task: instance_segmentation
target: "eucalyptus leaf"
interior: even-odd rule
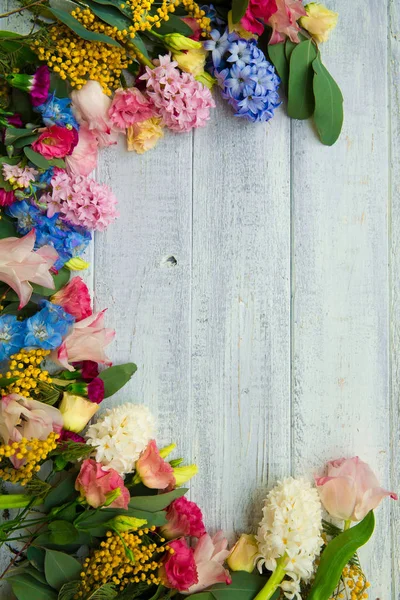
[[[50,2],[50,11],[54,17],[60,21],[80,37],[88,41],[96,41],[119,47],[122,47],[117,41],[107,35],[87,30],[82,24],[69,13],[52,6],[52,2]]]
[[[338,138],[342,129],[343,119],[343,97],[340,89],[337,84],[321,61],[319,54],[312,64],[314,72],[313,88],[315,101],[314,121],[320,138],[323,144],[330,146],[334,144]]]
[[[32,133],[30,136],[22,137],[19,139],[13,144],[14,148],[19,149],[32,144],[37,139],[39,134],[37,133]]]
[[[7,127],[5,133],[5,145],[15,145],[15,142],[21,138],[30,137],[33,133],[32,129],[15,128],[11,127]]]
[[[78,579],[82,568],[80,563],[74,558],[65,553],[52,550],[46,550],[45,563],[45,575],[48,583],[56,590],[60,590],[64,584],[74,579]]]
[[[45,550],[41,549],[34,546],[29,546],[27,553],[27,557],[30,562],[34,567],[40,571],[44,571]]]
[[[285,44],[283,42],[275,44],[268,46],[268,53],[270,60],[273,64],[281,80],[285,90],[287,90],[289,74],[289,64],[285,52]]]
[[[63,481],[59,482],[56,481],[56,484],[48,494],[44,502],[44,507],[47,512],[56,507],[78,496],[78,494],[75,489],[76,473],[69,473]]]
[[[12,576],[7,578],[8,583],[10,584],[14,593],[18,600],[57,600],[57,593],[50,587],[41,583],[28,574],[19,574],[21,575]]]
[[[282,42],[284,46],[285,54],[286,57],[288,62],[290,61],[291,55],[294,49],[295,49],[297,45],[294,41],[293,43],[288,37],[286,40],[286,42]]]
[[[62,546],[75,543],[79,536],[79,533],[72,523],[68,521],[60,519],[56,519],[58,520],[51,521],[48,526],[50,532],[49,535],[49,539],[51,543]]]
[[[234,24],[239,23],[245,14],[249,3],[249,0],[232,0],[232,21]]]
[[[49,161],[40,154],[28,146],[24,147],[24,153],[30,162],[34,163],[33,164],[41,169],[47,170],[50,166]]]
[[[99,377],[104,381],[104,397],[107,398],[113,395],[126,384],[137,370],[137,366],[133,363],[125,363],[127,364],[113,366],[106,369],[99,374]]]
[[[288,100],[288,108],[287,106],[288,115],[292,118],[303,120],[308,118],[313,114],[315,106],[313,87],[314,70],[312,64],[317,55],[317,48],[311,39],[298,44],[291,54],[289,69]]]
[[[183,496],[187,493],[188,489],[180,488],[164,494],[160,494],[153,496],[131,497],[129,504],[129,509],[143,510],[149,512],[157,512],[167,508],[174,500]]]
[[[361,546],[365,545],[370,538],[374,530],[375,520],[373,511],[370,511],[367,515],[361,522],[340,534],[328,543],[320,558],[320,562],[311,590],[307,596],[307,600],[328,600],[338,585],[343,569]]]

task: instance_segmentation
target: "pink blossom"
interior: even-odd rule
[[[172,466],[161,457],[158,449],[155,440],[151,440],[148,444],[146,448],[142,453],[136,463],[136,470],[145,486],[149,488],[162,490],[170,486],[175,486],[175,481],[174,472]]]
[[[229,555],[228,542],[223,536],[222,530],[212,538],[206,532],[198,541],[194,550],[194,557],[196,564],[198,575],[198,582],[190,587],[187,593],[193,594],[203,590],[208,587],[217,583],[224,583],[229,585],[232,582],[229,571],[223,566],[225,561]]]
[[[61,170],[51,179],[52,193],[42,196],[41,200],[47,203],[49,217],[56,213],[60,213],[60,218],[73,224],[89,229],[103,231],[119,215],[116,209],[117,199],[109,187],[92,179],[77,175],[69,175]]]
[[[174,550],[174,554],[169,556],[161,568],[161,576],[166,586],[177,590],[181,592],[187,591],[198,582],[198,577],[195,559],[193,549],[188,546],[185,539],[182,538],[169,543],[169,546]]]
[[[2,188],[0,188],[0,207],[5,207],[9,206],[15,202],[16,198],[13,190],[7,192]]]
[[[73,278],[62,288],[58,292],[52,296],[51,301],[55,304],[62,306],[64,310],[75,317],[76,321],[80,321],[88,317],[92,314],[91,301],[90,294],[86,284],[81,277],[77,276]]]
[[[52,352],[51,358],[66,369],[70,371],[75,371],[71,363],[89,360],[108,365],[112,364],[105,354],[104,349],[113,339],[115,335],[115,330],[104,328],[104,318],[105,310],[94,314],[87,318],[75,323],[72,328],[71,332],[67,335],[62,344],[58,349]]]
[[[16,292],[20,300],[19,308],[24,307],[28,302],[32,293],[32,287],[29,282],[35,283],[42,286],[52,289],[54,288],[54,281],[49,271],[58,258],[58,254],[52,246],[45,245],[36,251],[33,250],[35,242],[35,232],[33,230],[21,238],[10,237],[0,240],[0,281],[4,282]]]
[[[90,130],[86,123],[82,123],[79,130],[79,136],[78,143],[75,147],[71,155],[67,156],[65,160],[68,174],[87,176],[97,167],[98,147],[98,141],[94,132]]]
[[[154,110],[152,105],[139,89],[134,87],[126,89],[119,89],[115,92],[109,112],[110,119],[115,128],[123,130],[127,128],[135,123],[146,120],[154,116]]]
[[[363,462],[357,456],[349,459],[342,458],[328,463],[327,477],[320,477],[315,479],[322,503],[329,514],[335,518],[345,520],[360,521],[366,516],[368,512],[376,508],[384,497],[388,496],[395,500],[399,499],[395,493],[384,490],[380,485],[375,475],[367,463]]]
[[[307,14],[301,0],[276,0],[277,10],[269,19],[268,24],[274,29],[269,44],[275,44],[285,40],[287,35],[293,42],[299,43],[298,33],[300,30],[297,20],[301,17]]]
[[[245,14],[241,21],[241,24],[245,30],[259,35],[263,34],[265,22],[266,24],[270,18],[278,9],[276,0],[250,0]]]
[[[30,90],[30,94],[32,102],[33,107],[39,106],[44,103],[47,99],[49,93],[50,85],[50,73],[49,68],[45,65],[41,65],[37,70],[33,76],[31,81]]]
[[[12,165],[5,163],[3,166],[3,175],[5,180],[10,182],[18,187],[24,188],[29,187],[30,182],[35,180],[35,176],[38,175],[38,171],[36,169],[29,167],[25,167],[21,168],[20,164],[16,165]]]
[[[203,516],[201,511],[197,504],[188,500],[184,496],[172,502],[167,511],[166,516],[168,523],[162,527],[162,535],[168,539],[172,539],[183,536],[199,538],[206,533],[203,521]]]
[[[185,132],[195,128],[205,126],[210,116],[210,108],[215,106],[210,90],[195,79],[191,73],[180,72],[175,61],[171,61],[170,55],[159,56],[155,69],[146,68],[146,73],[140,78],[146,81],[147,93],[156,108],[157,113],[162,119],[165,126],[177,132]]]
[[[124,486],[124,482],[121,476],[115,470],[111,468],[107,470],[103,469],[101,464],[92,459],[87,459],[82,462],[80,472],[75,483],[75,488],[91,507],[98,508],[106,504],[111,508],[120,508],[127,509],[129,504],[130,496],[128,489]],[[119,487],[120,495],[108,505],[106,497]]]
[[[73,111],[77,120],[81,124],[86,123],[89,129],[97,138],[100,147],[108,146],[116,143],[117,139],[117,133],[113,128],[112,124],[109,117],[109,111],[111,104],[111,100],[108,96],[104,94],[101,85],[96,81],[90,80],[79,90],[73,91],[71,95]]]
[[[86,442],[84,438],[78,434],[68,430],[62,429],[60,436],[60,441],[69,441],[77,443],[81,443],[85,444]]]
[[[71,154],[78,141],[78,134],[75,128],[61,127],[57,125],[53,125],[50,127],[45,129],[32,144],[32,149],[41,154],[45,159],[62,158]]]
[[[0,435],[6,445],[11,442],[19,442],[22,438],[46,440],[51,432],[60,433],[63,426],[63,419],[59,410],[53,406],[15,394],[11,394],[1,398],[0,403]]]

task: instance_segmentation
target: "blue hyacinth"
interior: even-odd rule
[[[70,107],[71,105],[71,98],[66,98],[60,99],[56,97],[54,93],[53,94],[49,94],[46,102],[36,107],[35,111],[41,114],[44,124],[49,127],[53,125],[64,126],[70,126],[79,129],[79,126],[74,116]]]
[[[0,361],[8,358],[13,354],[21,349],[24,345],[25,334],[26,330],[25,323],[18,321],[16,317],[12,315],[0,316]]]
[[[257,45],[255,40],[247,40],[239,38],[235,33],[228,34],[227,30],[221,34],[217,29],[211,32],[211,39],[204,43],[204,47],[211,51],[212,63],[209,67],[222,90],[222,95],[235,110],[235,115],[253,122],[267,121],[273,117],[275,109],[280,105],[278,90],[280,79],[277,75],[273,66],[266,58],[264,54]]]
[[[24,343],[25,347],[39,348],[47,350],[53,350],[60,346],[63,338],[68,332],[75,320],[73,316],[63,310],[62,307],[55,305],[46,300],[42,300],[39,305],[41,310],[25,321],[26,333]]]

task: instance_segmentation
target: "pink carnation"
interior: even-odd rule
[[[128,89],[118,89],[115,94],[109,112],[109,117],[111,122],[115,127],[124,130],[135,123],[146,120],[154,116],[154,110],[148,99],[141,93],[139,89],[133,87]]]
[[[104,381],[100,378],[96,376],[87,386],[87,394],[90,401],[95,403],[100,404],[104,398],[105,392],[105,388]]]
[[[203,520],[203,516],[201,511],[197,504],[188,500],[184,496],[172,502],[168,509],[166,516],[168,523],[162,529],[163,535],[168,539],[172,539],[183,536],[194,537],[200,538],[206,532]]]
[[[108,506],[112,508],[122,508],[127,509],[129,504],[130,496],[128,489],[124,486],[124,482],[121,476],[115,470],[111,468],[107,470],[103,469],[101,464],[92,459],[86,459],[82,463],[80,471],[75,483],[75,488],[91,507],[98,508],[107,503],[107,496],[119,487],[120,495]]]
[[[77,175],[69,175],[61,170],[51,179],[52,193],[42,196],[41,200],[47,202],[48,208],[48,217],[60,212],[60,218],[73,224],[89,229],[103,231],[118,215],[116,208],[117,199],[109,187],[92,179]]]
[[[161,571],[165,584],[169,587],[181,591],[186,591],[192,586],[198,583],[198,576],[193,549],[188,546],[185,539],[182,538],[169,543],[169,546],[174,550],[174,554],[170,555],[164,563]]]
[[[61,127],[57,125],[53,125],[50,127],[45,129],[32,144],[32,149],[41,154],[45,159],[59,158],[63,158],[68,155],[71,154],[78,141],[78,134],[75,128]]]
[[[245,14],[241,21],[241,24],[245,30],[254,33],[261,36],[264,30],[264,25],[278,9],[276,0],[250,0]]]
[[[277,10],[269,19],[268,24],[272,27],[273,31],[269,44],[275,44],[284,41],[286,37],[290,38],[292,42],[298,43],[299,41],[298,33],[300,30],[297,20],[301,17],[307,14],[301,0],[276,0]]]
[[[65,311],[74,316],[76,321],[79,321],[86,318],[92,314],[91,301],[90,294],[86,284],[81,277],[78,276],[73,278],[62,288],[58,292],[52,296],[51,301],[55,304],[62,306]]]
[[[210,90],[195,79],[192,74],[178,71],[177,62],[171,60],[169,55],[159,57],[156,68],[152,69],[146,66],[146,73],[140,78],[146,81],[147,92],[155,106],[158,114],[162,119],[165,126],[177,132],[186,132],[194,128],[205,126],[207,121],[210,117],[210,108],[215,106]]]
[[[15,202],[16,198],[13,190],[7,192],[2,188],[0,188],[0,207],[5,207],[9,206]]]

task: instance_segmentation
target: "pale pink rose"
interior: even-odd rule
[[[174,486],[175,482],[174,471],[171,465],[162,458],[157,447],[155,440],[151,440],[148,444],[146,448],[142,453],[136,463],[136,470],[145,486],[149,488],[162,490],[170,486]]]
[[[329,514],[335,518],[345,520],[360,521],[372,510],[376,508],[384,497],[388,496],[395,500],[399,499],[395,493],[384,490],[380,485],[375,475],[367,463],[363,462],[357,456],[349,459],[342,458],[328,463],[328,469],[327,476],[315,479],[322,503]]]
[[[74,316],[77,322],[92,315],[91,300],[89,291],[87,286],[81,277],[77,276],[70,280],[67,284],[51,297],[51,302],[58,305],[62,306],[65,311]]]
[[[0,403],[0,435],[6,445],[11,442],[18,442],[23,438],[45,440],[51,432],[61,433],[63,425],[63,418],[59,410],[54,407],[32,399],[23,397],[18,394],[11,394],[1,398]]]
[[[98,508],[106,504],[109,508],[120,508],[127,509],[130,499],[130,495],[128,489],[124,486],[124,482],[122,478],[115,470],[111,468],[107,470],[103,469],[102,465],[91,459],[85,459],[82,463],[80,471],[75,483],[75,488],[91,507]],[[108,505],[107,498],[118,487],[121,493]]]
[[[79,140],[71,155],[66,157],[65,160],[68,173],[76,175],[88,176],[97,166],[98,148],[98,141],[94,132],[90,130],[88,125],[86,123],[82,123],[79,130]]]
[[[104,349],[113,339],[115,335],[115,331],[104,327],[104,318],[105,310],[88,317],[74,324],[71,331],[66,337],[60,347],[51,353],[51,358],[70,372],[75,370],[71,363],[89,360],[102,364],[108,365],[112,364],[105,354]]]
[[[126,89],[119,89],[115,92],[109,112],[110,119],[115,128],[123,130],[136,123],[149,119],[155,115],[154,109],[148,98],[145,97],[139,89],[134,87]]]
[[[276,0],[277,11],[269,18],[268,23],[272,28],[273,32],[269,44],[275,44],[285,40],[288,36],[293,42],[297,43],[300,41],[298,35],[300,28],[297,22],[299,18],[307,14],[301,0]]]
[[[219,531],[213,538],[207,533],[201,536],[194,549],[194,557],[196,564],[198,575],[198,583],[190,587],[188,591],[183,593],[193,594],[201,591],[208,587],[217,583],[224,583],[228,585],[232,583],[229,571],[223,566],[230,553],[228,549],[228,540],[223,536],[223,532]]]
[[[183,496],[172,502],[167,511],[166,516],[168,523],[162,527],[162,535],[168,539],[174,539],[182,536],[189,537],[195,537],[199,538],[206,533],[204,525],[202,512],[196,503],[188,500]]]
[[[113,128],[112,124],[109,117],[109,111],[111,104],[111,100],[103,91],[101,85],[96,81],[90,80],[79,90],[75,90],[71,93],[72,105],[72,109],[77,120],[81,124],[86,123],[89,129],[97,138],[100,147],[108,146],[116,143],[117,139],[117,133]]]
[[[19,309],[25,306],[28,302],[32,294],[32,287],[29,282],[35,283],[42,286],[52,289],[54,288],[54,282],[50,272],[51,268],[58,258],[58,254],[52,246],[45,245],[36,251],[33,250],[35,242],[35,233],[33,229],[28,234],[21,238],[10,237],[0,240],[0,281],[4,282],[15,291],[20,300]]]

